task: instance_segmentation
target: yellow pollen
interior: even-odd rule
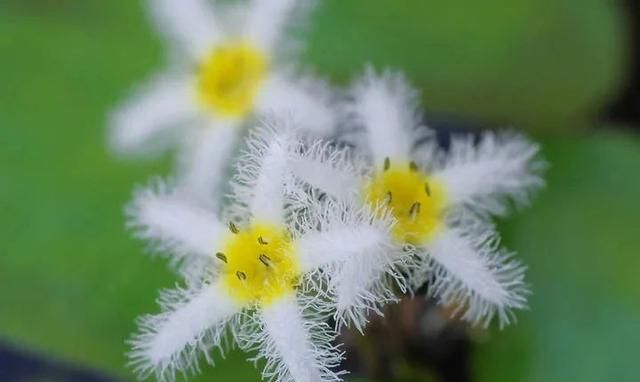
[[[197,87],[198,99],[203,106],[224,117],[243,117],[252,110],[255,98],[266,75],[267,69],[267,60],[263,53],[249,43],[233,43],[217,47],[204,59],[199,68],[197,79]]]
[[[442,184],[438,181],[421,172],[413,162],[398,162],[386,158],[382,167],[365,187],[364,194],[365,201],[372,206],[387,205],[397,221],[393,234],[395,239],[400,243],[408,243],[416,245],[423,244],[431,239],[442,223],[442,215],[445,205],[445,192]]]
[[[293,292],[298,282],[300,274],[300,268],[295,249],[289,233],[285,228],[266,223],[254,223],[245,229],[230,225],[230,230],[225,239],[221,250],[215,254],[221,265],[223,282],[227,289],[229,294],[241,304],[257,303],[262,305],[269,304],[281,297]]]

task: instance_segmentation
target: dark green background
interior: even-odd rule
[[[481,381],[637,380],[637,356],[640,343],[640,236],[640,139],[629,129],[599,124],[595,118],[625,80],[626,47],[624,17],[610,1],[601,0],[371,1],[325,0],[320,5],[304,38],[309,40],[304,59],[321,74],[343,84],[369,61],[402,69],[423,92],[424,106],[431,114],[452,116],[488,125],[511,125],[528,130],[543,146],[543,153],[550,163],[547,189],[537,198],[534,207],[502,223],[506,243],[529,265],[528,278],[534,288],[530,311],[519,313],[520,323],[501,332],[495,328],[481,335],[475,350],[474,367]],[[160,287],[171,287],[175,281],[162,260],[142,255],[143,244],[132,239],[124,229],[122,209],[134,185],[171,167],[169,157],[158,163],[123,163],[110,156],[105,147],[105,114],[127,94],[128,89],[163,66],[163,43],[151,29],[141,3],[128,0],[5,0],[0,3],[0,338],[21,347],[131,379],[131,372],[125,366],[125,340],[134,329],[134,317],[157,309],[154,300]],[[238,353],[194,380],[256,380],[258,374]]]

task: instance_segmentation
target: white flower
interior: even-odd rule
[[[180,180],[193,195],[207,202],[218,193],[230,155],[234,148],[243,123],[253,116],[274,113],[287,113],[296,118],[302,127],[320,136],[328,135],[334,127],[334,116],[330,106],[330,91],[322,81],[306,76],[295,74],[282,59],[287,56],[289,43],[283,40],[283,32],[300,9],[310,7],[311,1],[277,0],[252,0],[240,6],[214,5],[205,0],[148,0],[149,8],[158,28],[172,43],[173,53],[170,67],[157,74],[113,113],[109,129],[111,145],[117,152],[125,154],[153,154],[180,142],[179,169]]]
[[[400,75],[387,73],[379,77],[370,69],[353,89],[352,102],[347,107],[351,123],[363,128],[356,145],[364,150],[366,156],[349,155],[343,152],[327,153],[299,159],[294,167],[294,172],[311,185],[358,208],[366,205],[379,209],[383,205],[396,220],[392,235],[397,247],[414,254],[415,263],[404,264],[412,271],[414,287],[429,281],[429,293],[446,305],[452,305],[465,321],[487,325],[496,314],[502,327],[513,319],[512,309],[525,308],[528,291],[524,281],[524,267],[500,247],[498,235],[487,218],[489,214],[506,214],[512,205],[524,205],[532,192],[544,185],[540,175],[543,165],[537,158],[538,148],[519,135],[486,133],[476,142],[472,136],[453,137],[448,151],[441,150],[433,140],[417,145],[430,131],[420,125],[417,95]],[[388,266],[383,261],[391,261],[391,257],[375,259],[371,258],[360,259],[357,267],[338,276],[339,280],[353,280],[362,272],[370,273],[369,283]],[[337,296],[350,295],[350,290],[337,288]],[[352,298],[352,305],[359,306],[357,300]]]
[[[353,186],[359,182],[359,176],[365,173],[366,168],[361,167],[363,161],[352,158],[350,150],[338,149],[334,143],[317,140],[300,146],[292,152],[291,171],[307,182],[318,187],[314,189],[304,188],[305,196],[297,196],[303,206],[316,208],[309,214],[318,221],[315,225],[321,225],[323,220],[334,221],[329,216],[338,216],[348,210],[355,224],[359,223],[380,227],[377,235],[384,233],[386,237],[366,236],[352,237],[345,235],[336,239],[344,245],[355,244],[360,240],[384,243],[377,251],[362,251],[327,265],[325,274],[330,291],[336,302],[334,317],[337,330],[346,325],[352,325],[362,332],[368,321],[371,312],[382,315],[382,307],[388,303],[397,301],[397,291],[408,292],[407,272],[416,265],[410,253],[403,252],[394,242],[392,234],[394,229],[395,219],[385,206],[378,207],[362,203],[357,199],[359,190]],[[336,198],[326,198],[327,194]]]
[[[294,198],[305,193],[297,191],[296,181],[288,172],[288,165],[296,142],[270,128],[255,130],[248,138],[248,150],[241,156],[237,166],[232,204],[226,215],[236,218],[229,222],[165,189],[139,192],[128,211],[141,237],[159,242],[165,250],[173,251],[177,256],[201,257],[207,269],[203,278],[201,272],[187,275],[188,287],[164,293],[161,301],[162,313],[141,319],[141,331],[133,340],[132,362],[142,376],[153,373],[161,380],[172,380],[176,372],[197,371],[199,355],[211,364],[210,351],[216,347],[223,347],[225,338],[235,341],[244,350],[258,350],[257,358],[267,358],[263,377],[271,380],[308,382],[340,380],[341,373],[334,370],[343,355],[331,343],[336,333],[323,321],[333,304],[322,288],[322,275],[332,264],[362,252],[375,253],[386,248],[390,225],[372,224],[335,203],[313,206],[302,213],[296,210],[303,202]]]

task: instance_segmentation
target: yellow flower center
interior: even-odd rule
[[[222,277],[229,294],[241,304],[257,303],[262,304],[269,304],[279,298],[292,292],[296,286],[301,272],[294,245],[286,228],[266,223],[254,223],[246,229],[241,230],[230,222],[230,231],[220,251],[214,255],[222,262]]]
[[[421,172],[413,162],[407,163],[393,163],[387,158],[384,162],[382,170],[376,173],[365,187],[364,194],[365,201],[372,206],[387,205],[397,222],[393,231],[394,238],[400,243],[407,243],[419,245],[429,241],[442,223],[442,215],[445,205],[445,192],[442,184]]]
[[[243,117],[252,110],[255,98],[266,75],[267,69],[267,60],[263,53],[251,44],[245,43],[236,43],[219,46],[204,59],[199,69],[197,83],[198,99],[203,106],[224,117]]]

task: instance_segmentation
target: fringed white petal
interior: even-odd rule
[[[334,316],[337,330],[341,330],[343,326],[354,327],[362,333],[372,314],[383,316],[382,308],[387,304],[398,301],[398,293],[406,292],[409,288],[406,271],[412,268],[410,257],[396,248],[388,248],[384,250],[379,248],[368,252],[362,252],[355,254],[347,261],[340,266],[336,267],[330,280],[331,289],[335,295],[336,309]]]
[[[367,323],[370,313],[382,314],[380,309],[384,304],[397,300],[394,291],[395,286],[404,291],[407,283],[401,271],[406,267],[409,257],[404,255],[393,243],[392,232],[394,221],[390,216],[365,208],[354,210],[351,205],[339,203],[329,200],[323,203],[315,202],[320,206],[310,209],[312,216],[306,221],[298,221],[297,224],[304,233],[297,239],[297,246],[304,271],[312,273],[314,269],[320,269],[314,276],[320,276],[320,290],[326,281],[329,287],[329,293],[336,302],[336,311],[334,317],[339,328],[344,325],[352,325],[361,331]]]
[[[527,296],[529,292],[524,280],[525,267],[519,262],[512,259],[513,254],[500,249],[499,239],[490,227],[482,227],[480,222],[466,223],[467,227],[447,229],[440,233],[426,248],[432,262],[429,266],[430,278],[429,292],[445,305],[456,307],[455,314],[461,314],[462,319],[475,324],[481,324],[486,327],[494,316],[497,316],[501,328],[515,320],[514,309],[524,309],[527,305]]]
[[[290,162],[290,167],[293,174],[307,184],[340,201],[357,205],[359,202],[358,198],[364,183],[363,175],[367,166],[365,158],[352,155],[351,150],[335,148],[333,143],[326,141],[318,140],[296,153]]]
[[[128,222],[129,226],[133,228],[139,238],[150,241],[156,245],[159,250],[169,253],[174,257],[174,261],[180,261],[185,255],[210,256],[220,241],[225,231],[225,226],[209,211],[197,205],[188,202],[177,192],[170,190],[160,182],[158,185],[145,188],[137,191],[133,201],[127,208]]]
[[[300,158],[291,163],[291,171],[300,179],[311,186],[341,201],[356,201],[359,189],[362,185],[362,181],[358,177],[351,173],[342,171],[325,163],[315,161],[305,158]]]
[[[284,120],[271,123],[267,123],[251,131],[246,139],[247,148],[243,152],[236,164],[236,173],[233,180],[233,209],[242,210],[246,205],[247,213],[257,220],[264,220],[277,224],[285,224],[285,194],[289,177],[288,168],[288,163],[291,150],[289,145],[296,144],[296,140],[285,132],[291,131]]]
[[[162,74],[157,76],[135,93],[111,115],[109,130],[109,138],[112,149],[118,153],[125,155],[132,154],[150,155],[164,149],[175,140],[176,129],[183,127],[187,122],[192,122],[198,117],[199,113],[194,97],[190,82],[185,78],[180,78],[170,75]]]
[[[391,231],[394,223],[391,218],[383,216],[379,218],[367,208],[355,211],[345,204],[328,201],[315,203],[321,205],[314,213],[319,213],[323,216],[316,216],[299,229],[307,231],[298,238],[297,245],[302,263],[303,271],[307,272],[317,268],[326,266],[331,263],[348,261],[354,254],[373,252],[380,249],[388,249],[392,247],[391,238]]]
[[[240,309],[227,295],[219,284],[205,285],[200,289],[179,289],[166,292],[161,296],[162,314],[142,317],[139,322],[140,328],[139,332],[131,341],[133,348],[129,355],[136,372],[143,377],[153,373],[159,381],[173,381],[177,372],[185,374],[199,372],[198,357],[203,356],[208,363],[214,363],[209,352],[215,347],[220,347],[226,324]]]
[[[385,72],[381,75],[376,74],[372,68],[368,67],[364,75],[352,89],[353,104],[347,106],[348,110],[356,125],[361,125],[366,131],[366,144],[377,166],[382,166],[386,157],[396,160],[409,162],[411,150],[416,137],[417,129],[420,123],[420,115],[418,107],[418,93],[410,87],[404,78],[400,73]]]
[[[263,307],[255,342],[258,353],[257,359],[266,358],[266,365],[262,374],[264,379],[272,381],[285,382],[319,382],[340,381],[342,373],[333,371],[339,365],[342,355],[331,343],[335,338],[335,333],[324,322],[315,320],[305,319],[303,308],[299,306],[293,294],[279,300],[268,306]]]
[[[244,33],[246,37],[255,43],[266,52],[272,53],[284,33],[296,7],[298,2],[295,0],[251,0],[249,4],[248,11],[245,21],[245,28]]]
[[[180,184],[193,198],[207,204],[219,204],[221,199],[224,181],[230,160],[237,143],[240,132],[236,122],[217,121],[206,128],[199,129],[189,136],[185,142],[181,155],[179,166]]]
[[[195,58],[200,58],[201,55],[207,52],[222,37],[217,25],[211,2],[204,0],[148,0],[150,11],[153,18],[157,25],[158,31],[162,33],[178,47],[184,49]]]
[[[250,205],[250,210],[254,218],[258,220],[265,220],[273,222],[284,223],[284,180],[287,163],[286,154],[286,149],[277,143],[271,143],[268,149],[262,158],[262,163],[259,176],[256,180],[255,187],[255,193]]]
[[[541,173],[545,166],[537,156],[539,147],[521,136],[513,133],[499,134],[485,133],[477,144],[472,136],[454,138],[439,171],[433,174],[444,182],[450,204],[465,204],[481,212],[489,212],[495,214],[506,214],[510,209],[511,205],[520,206],[528,204],[531,193],[544,185]]]
[[[264,115],[289,115],[296,123],[296,127],[301,129],[315,137],[327,137],[335,133],[336,123],[336,118],[332,104],[334,97],[328,85],[319,79],[276,72],[270,75],[263,86],[256,103],[258,113]]]

